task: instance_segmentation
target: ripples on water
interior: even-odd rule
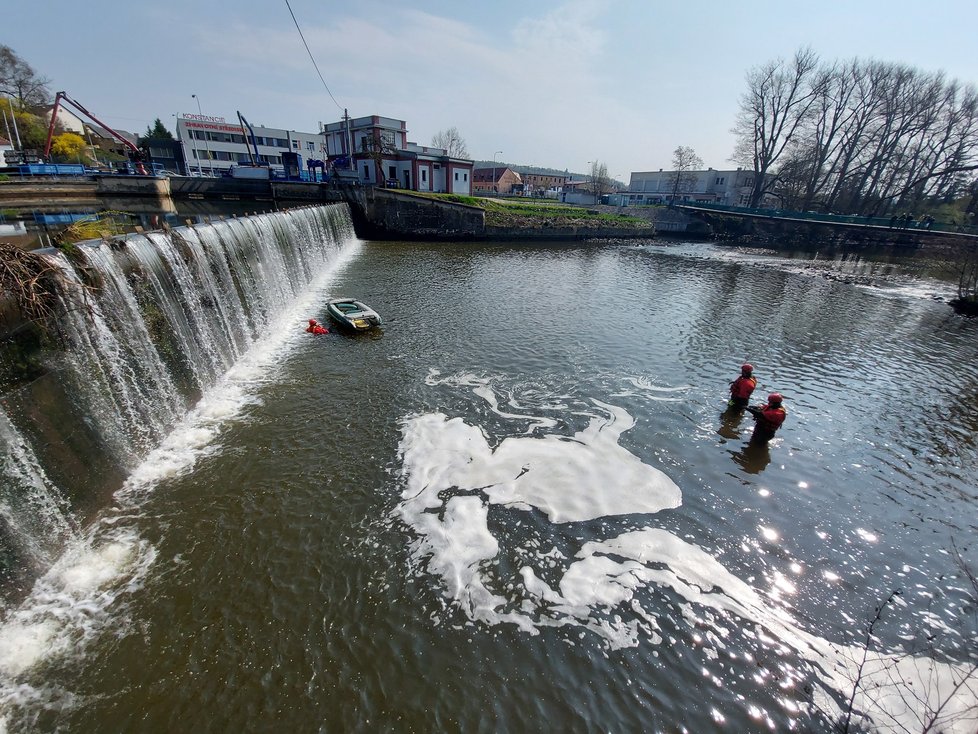
[[[135,531],[153,547],[126,602],[125,620],[18,674],[36,690],[11,723],[84,730],[633,730],[817,731],[827,720],[810,714],[812,700],[829,712],[847,695],[868,618],[894,588],[904,590],[877,628],[879,648],[868,669],[872,681],[893,684],[887,671],[925,664],[922,656],[892,657],[936,634],[945,678],[973,654],[974,618],[967,615],[950,548],[975,539],[976,324],[952,316],[944,305],[914,298],[884,298],[872,290],[814,277],[760,257],[731,258],[707,246],[450,246],[372,243],[318,296],[357,294],[386,317],[382,335],[288,340],[271,383],[258,377],[247,389],[251,397],[190,474],[172,476],[115,522],[115,532]],[[767,450],[748,446],[749,420],[721,419],[728,385],[745,358],[756,364],[760,396],[775,388],[785,394],[789,420]],[[928,677],[919,668],[899,671],[901,679]]]

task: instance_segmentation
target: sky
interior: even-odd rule
[[[0,14],[0,42],[11,47],[39,73],[49,78],[51,93],[63,90],[111,126],[140,133],[158,117],[173,131],[176,114],[198,113],[235,119],[239,110],[251,123],[308,132],[340,119],[345,108],[353,118],[376,114],[406,121],[409,141],[428,146],[437,132],[457,127],[472,158],[586,173],[594,160],[605,164],[611,177],[627,182],[630,172],[671,168],[672,153],[678,145],[691,146],[708,167],[734,168],[732,128],[749,69],[809,46],[825,61],[861,58],[903,63],[971,84],[978,84],[978,3],[973,0],[827,0],[802,4],[755,0],[682,2],[650,0],[356,0],[288,0],[326,84],[320,80],[284,0],[168,0],[164,2],[35,0],[8,4]]]

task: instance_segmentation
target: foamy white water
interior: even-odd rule
[[[790,613],[770,600],[776,595],[756,589],[730,572],[706,550],[653,525],[582,544],[572,559],[535,538],[519,549],[519,557],[530,559],[515,578],[500,578],[495,563],[501,544],[490,528],[489,515],[493,505],[543,514],[556,525],[619,516],[651,516],[680,505],[681,491],[665,473],[642,462],[618,443],[635,421],[624,409],[592,398],[593,411],[587,428],[567,436],[552,434],[503,438],[493,449],[489,430],[441,412],[404,417],[400,450],[405,486],[396,512],[415,534],[412,556],[416,573],[437,579],[447,603],[463,611],[474,624],[513,624],[533,635],[544,627],[578,627],[605,639],[610,648],[662,644],[655,608],[646,602],[649,590],[667,589],[680,597],[684,620],[694,630],[705,613],[716,613],[754,625],[758,639],[770,647],[787,647],[809,662],[825,688],[815,698],[825,712],[837,708],[828,690],[847,698],[860,678],[852,709],[866,713],[882,733],[920,729],[920,722],[940,711],[938,720],[946,732],[974,732],[978,682],[970,677],[970,667],[899,653],[864,653],[862,648],[835,644],[803,630]],[[432,373],[428,385],[472,391],[499,417],[512,420],[515,434],[528,419],[536,429],[553,426],[533,414],[502,411],[491,379],[465,375],[443,378]],[[632,385],[654,393],[669,390],[632,380]],[[546,583],[555,567],[562,568],[557,585]],[[779,591],[792,591],[791,582],[782,578]]]

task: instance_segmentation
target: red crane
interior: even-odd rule
[[[130,158],[135,165],[137,173],[141,175],[147,175],[146,169],[142,161],[143,155],[141,150],[130,141],[98,119],[83,106],[68,96],[63,90],[57,93],[51,113],[51,120],[44,150],[44,159],[48,160],[52,143],[52,139],[57,118],[57,113],[62,101],[70,105],[104,129],[130,149]]]

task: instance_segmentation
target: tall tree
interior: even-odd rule
[[[143,138],[150,139],[159,139],[174,140],[174,137],[170,131],[165,127],[160,118],[156,118],[152,126],[147,126],[146,132],[144,133]]]
[[[37,74],[33,68],[19,57],[13,49],[5,45],[0,45],[0,94],[6,95],[16,100],[19,108],[34,111],[47,105],[50,101],[50,93],[47,87],[51,80]]]
[[[586,188],[594,197],[596,202],[601,195],[609,190],[610,186],[610,181],[607,170],[607,165],[599,161],[593,161],[588,176]]]
[[[444,130],[440,131],[433,136],[431,143],[433,147],[442,148],[446,150],[449,157],[465,159],[469,157],[465,140],[454,126]]]
[[[900,64],[855,59],[847,63],[812,66],[806,52],[799,52],[791,66],[772,61],[748,74],[749,92],[744,95],[737,123],[738,147],[735,160],[767,175],[755,181],[754,200],[772,189],[787,208],[818,208],[872,216],[892,211],[914,211],[934,203],[954,201],[966,188],[971,172],[978,170],[978,89],[945,78],[944,73],[928,73]]]
[[[819,61],[813,50],[805,48],[798,51],[790,62],[779,59],[751,69],[747,75],[748,89],[741,99],[740,108],[733,131],[737,138],[735,160],[754,170],[754,181],[748,205],[755,208],[772,184],[769,175],[784,152],[793,141],[799,129],[806,121],[819,95],[814,76]]]
[[[672,192],[671,201],[676,202],[679,194],[689,192],[696,180],[695,171],[702,169],[703,163],[702,159],[697,155],[692,147],[679,145],[674,151],[672,161],[673,171],[671,175]]]

